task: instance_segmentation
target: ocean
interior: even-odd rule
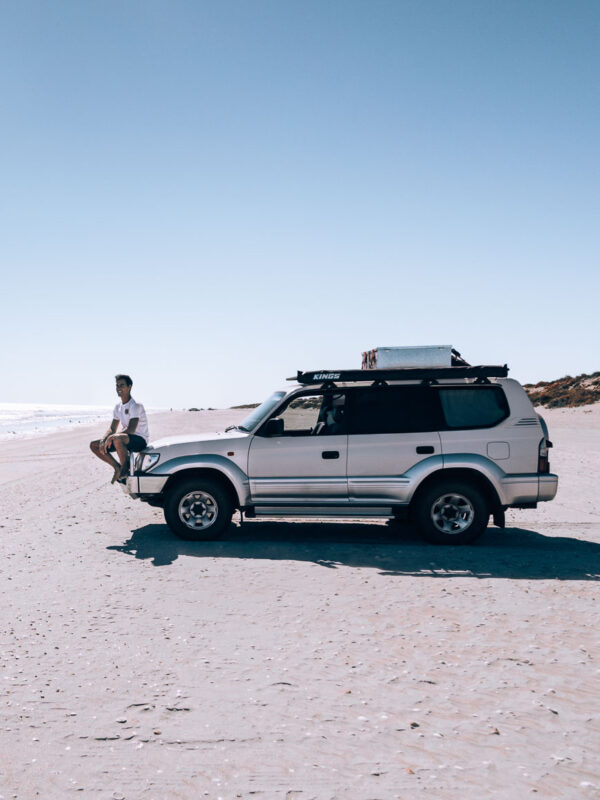
[[[90,425],[105,422],[103,430],[98,430],[99,436],[109,426],[112,416],[112,410],[114,406],[101,406],[48,404],[0,403],[0,441],[41,435],[65,429],[74,428],[80,425]]]

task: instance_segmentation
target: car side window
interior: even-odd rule
[[[479,387],[453,387],[438,389],[447,429],[465,429],[493,427],[509,416],[509,407],[504,393],[500,387],[488,386]]]
[[[382,434],[438,431],[442,422],[441,411],[438,395],[430,386],[387,386],[359,389],[349,393],[349,434]]]
[[[345,397],[343,393],[323,393],[304,395],[293,399],[288,404],[285,409],[277,414],[278,428],[276,435],[281,436],[322,436],[339,434],[345,432],[345,422],[344,417]]]

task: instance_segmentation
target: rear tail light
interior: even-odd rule
[[[548,445],[550,444],[545,437],[540,441],[538,453],[538,473],[545,474],[549,473],[550,469],[548,453]]]

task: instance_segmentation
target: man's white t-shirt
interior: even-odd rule
[[[113,413],[113,419],[119,420],[123,429],[128,427],[130,420],[137,417],[139,421],[133,434],[144,438],[148,444],[149,438],[149,432],[147,419],[145,410],[143,405],[138,403],[131,397],[127,403],[118,403],[115,407]]]

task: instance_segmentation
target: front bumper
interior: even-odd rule
[[[122,486],[124,491],[133,497],[141,495],[157,495],[161,493],[167,481],[169,476],[133,475],[129,475]]]

